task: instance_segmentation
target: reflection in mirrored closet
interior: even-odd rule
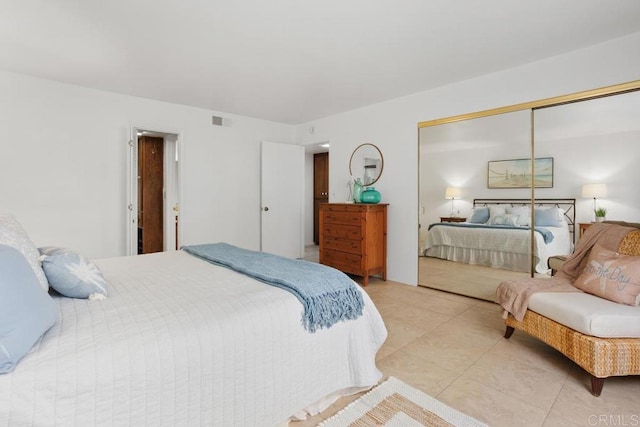
[[[548,257],[570,254],[580,234],[595,220],[594,205],[607,211],[606,220],[640,221],[640,193],[633,188],[640,180],[640,168],[636,167],[640,152],[640,125],[636,118],[640,110],[640,81],[607,88],[464,116],[421,123],[419,131],[419,285],[489,300],[494,300],[495,289],[501,281],[532,276],[549,277]],[[588,191],[598,187],[597,201]]]

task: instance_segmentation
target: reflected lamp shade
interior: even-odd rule
[[[582,198],[603,198],[607,196],[607,191],[606,184],[600,183],[596,183],[592,184],[584,184],[582,188]]]
[[[446,187],[445,194],[445,198],[453,200],[454,199],[459,199],[461,196],[461,189],[456,187]]]
[[[591,184],[584,184],[582,188],[582,198],[593,198],[593,208],[594,214],[597,209],[597,205],[596,198],[603,198],[607,196],[606,184],[602,183],[595,183]]]

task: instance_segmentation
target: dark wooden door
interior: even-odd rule
[[[138,240],[138,254],[158,252],[163,251],[163,198],[164,172],[163,168],[164,158],[163,152],[164,140],[160,137],[138,137]]]
[[[329,199],[328,194],[329,184],[328,180],[329,162],[329,153],[316,153],[314,156],[314,243],[319,244],[319,207],[320,203],[327,203]]]

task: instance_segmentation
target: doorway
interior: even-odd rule
[[[315,245],[319,245],[319,208],[321,203],[328,203],[329,199],[329,152],[314,153],[314,185],[313,183],[314,191],[313,196],[314,200],[313,215],[313,241]]]
[[[134,255],[175,250],[179,248],[179,237],[180,177],[179,134],[142,128],[132,127],[129,145],[129,197],[127,235],[128,240],[127,255]]]

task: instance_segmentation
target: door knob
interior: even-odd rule
[[[270,210],[269,209],[268,207],[264,207],[263,209],[265,212]]]

